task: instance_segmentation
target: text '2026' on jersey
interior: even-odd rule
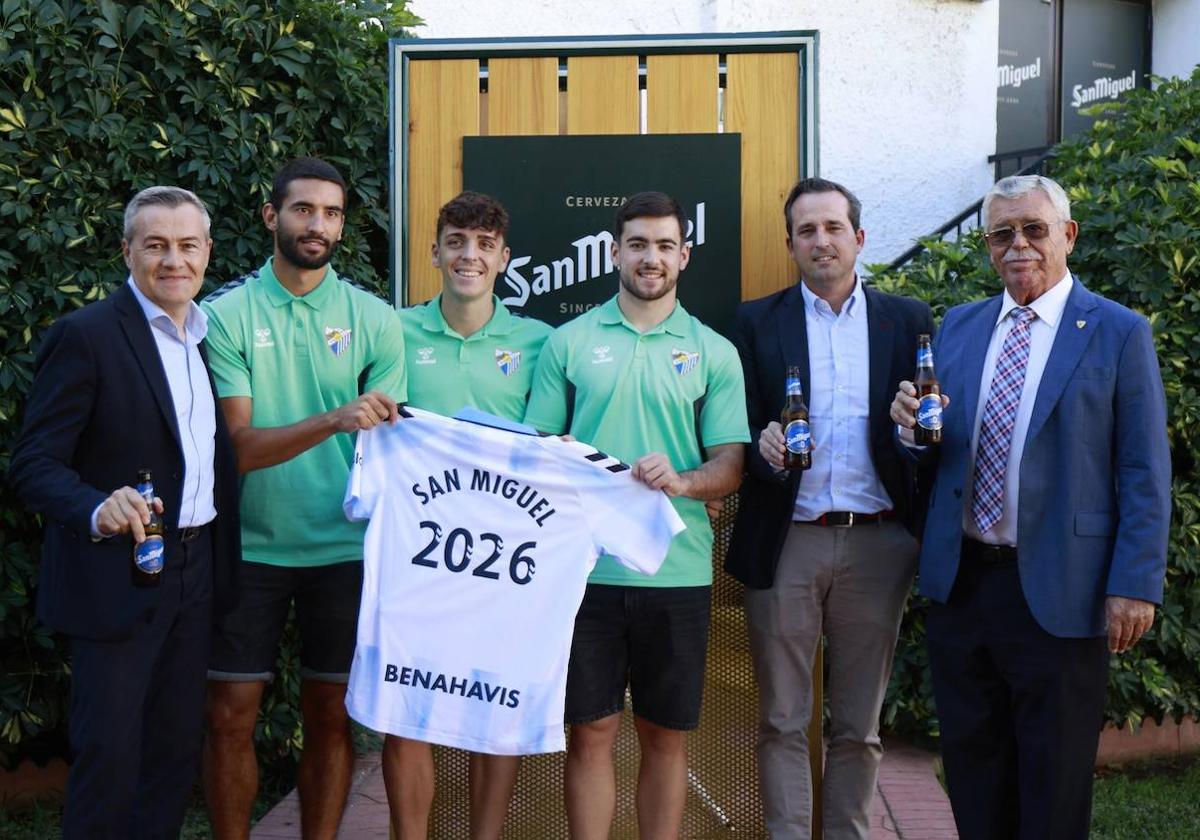
[[[356,649],[346,702],[351,716],[370,728],[413,739],[494,754],[528,754],[564,750],[563,719],[566,672],[574,621],[589,574],[602,551],[643,574],[656,573],[682,523],[665,495],[634,480],[628,467],[584,444],[511,433],[409,408],[412,417],[359,434],[344,510],[351,519],[370,518],[365,541],[365,570]]]

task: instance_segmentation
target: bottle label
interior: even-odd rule
[[[802,394],[800,379],[797,377],[788,377],[786,380],[786,395],[789,396]]]
[[[938,430],[942,428],[942,404],[940,394],[928,394],[920,398],[916,416],[916,421],[919,426],[928,430]]]
[[[164,563],[164,543],[162,535],[150,535],[141,543],[134,547],[134,563],[141,572],[148,574],[157,574],[162,571]]]
[[[918,347],[917,352],[917,367],[933,367],[933,357],[931,347]]]
[[[154,492],[152,483],[139,483],[136,488],[137,492],[145,499],[152,500]]]
[[[794,454],[803,454],[809,452],[811,448],[811,433],[809,423],[804,420],[793,420],[788,423],[784,430],[785,444],[787,450]]]

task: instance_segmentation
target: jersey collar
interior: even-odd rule
[[[327,266],[326,274],[318,286],[306,295],[298,297],[281,285],[273,270],[273,257],[269,257],[259,271],[259,276],[262,278],[267,299],[274,306],[278,307],[294,302],[302,303],[319,312],[332,298],[338,277],[331,265]]]
[[[675,306],[671,313],[664,321],[641,334],[648,335],[665,332],[680,337],[687,337],[690,324],[690,316],[680,302],[676,301]],[[622,325],[635,332],[639,332],[634,326],[627,321],[620,309],[617,296],[613,296],[610,300],[601,306],[599,319],[602,324],[609,325]]]
[[[514,325],[514,317],[497,296],[493,294],[494,314],[483,327],[466,340],[470,340],[476,337],[499,336],[510,334]],[[445,334],[463,339],[446,322],[440,307],[442,294],[440,293],[426,305],[422,324],[422,328],[429,332]]]

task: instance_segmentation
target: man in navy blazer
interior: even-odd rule
[[[174,187],[152,187],[137,194],[126,208],[123,252],[131,279],[106,298],[60,319],[47,331],[39,351],[20,438],[13,452],[9,479],[26,504],[44,517],[45,532],[37,598],[38,619],[70,637],[72,676],[69,728],[72,757],[63,818],[64,838],[160,838],[177,836],[199,765],[211,612],[231,600],[233,560],[239,556],[237,477],[232,451],[201,347],[206,320],[192,299],[200,289],[212,244],[205,205],[193,193]],[[131,555],[149,520],[149,505],[132,486],[140,469],[152,471],[157,508],[164,518],[164,563],[157,586],[134,585]]]
[[[1002,295],[949,310],[933,347],[941,389],[947,397],[941,445],[910,450],[937,462],[920,558],[920,591],[932,599],[926,626],[948,786],[960,837],[972,838],[1085,838],[1089,832],[1092,773],[1104,709],[1109,654],[1125,651],[1150,627],[1163,590],[1170,509],[1170,467],[1164,392],[1147,319],[1086,289],[1066,268],[1078,229],[1062,187],[1042,176],[1014,176],[997,182],[982,206],[991,259],[1005,286]],[[911,383],[903,382],[890,410],[905,439],[917,404]]]
[[[807,732],[812,713],[812,662],[823,634],[829,642],[830,743],[823,780],[822,826],[827,837],[868,837],[872,802],[882,750],[877,726],[904,605],[911,589],[918,547],[908,528],[913,510],[911,470],[896,448],[888,404],[897,384],[914,372],[918,334],[933,332],[932,313],[925,303],[884,293],[864,284],[855,272],[856,259],[865,241],[859,200],[841,184],[811,177],[796,184],[783,206],[788,250],[799,270],[800,282],[781,292],[738,306],[732,337],[743,363],[751,439],[737,517],[724,568],[744,584],[747,625],[759,696],[758,768],[765,820],[772,840],[800,840],[811,836],[811,787]],[[779,424],[788,366],[797,366],[816,444],[809,471],[783,471],[784,438]]]

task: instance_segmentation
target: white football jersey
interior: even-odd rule
[[[674,535],[685,528],[665,495],[633,479],[629,467],[585,444],[513,433],[408,408],[411,417],[360,434],[343,508],[350,519],[369,519],[364,549],[365,567],[357,640],[346,701],[351,717],[372,729],[414,739],[486,753],[520,755],[565,749],[563,720],[566,674],[575,617],[591,570],[602,551],[646,575],[657,572]]]

